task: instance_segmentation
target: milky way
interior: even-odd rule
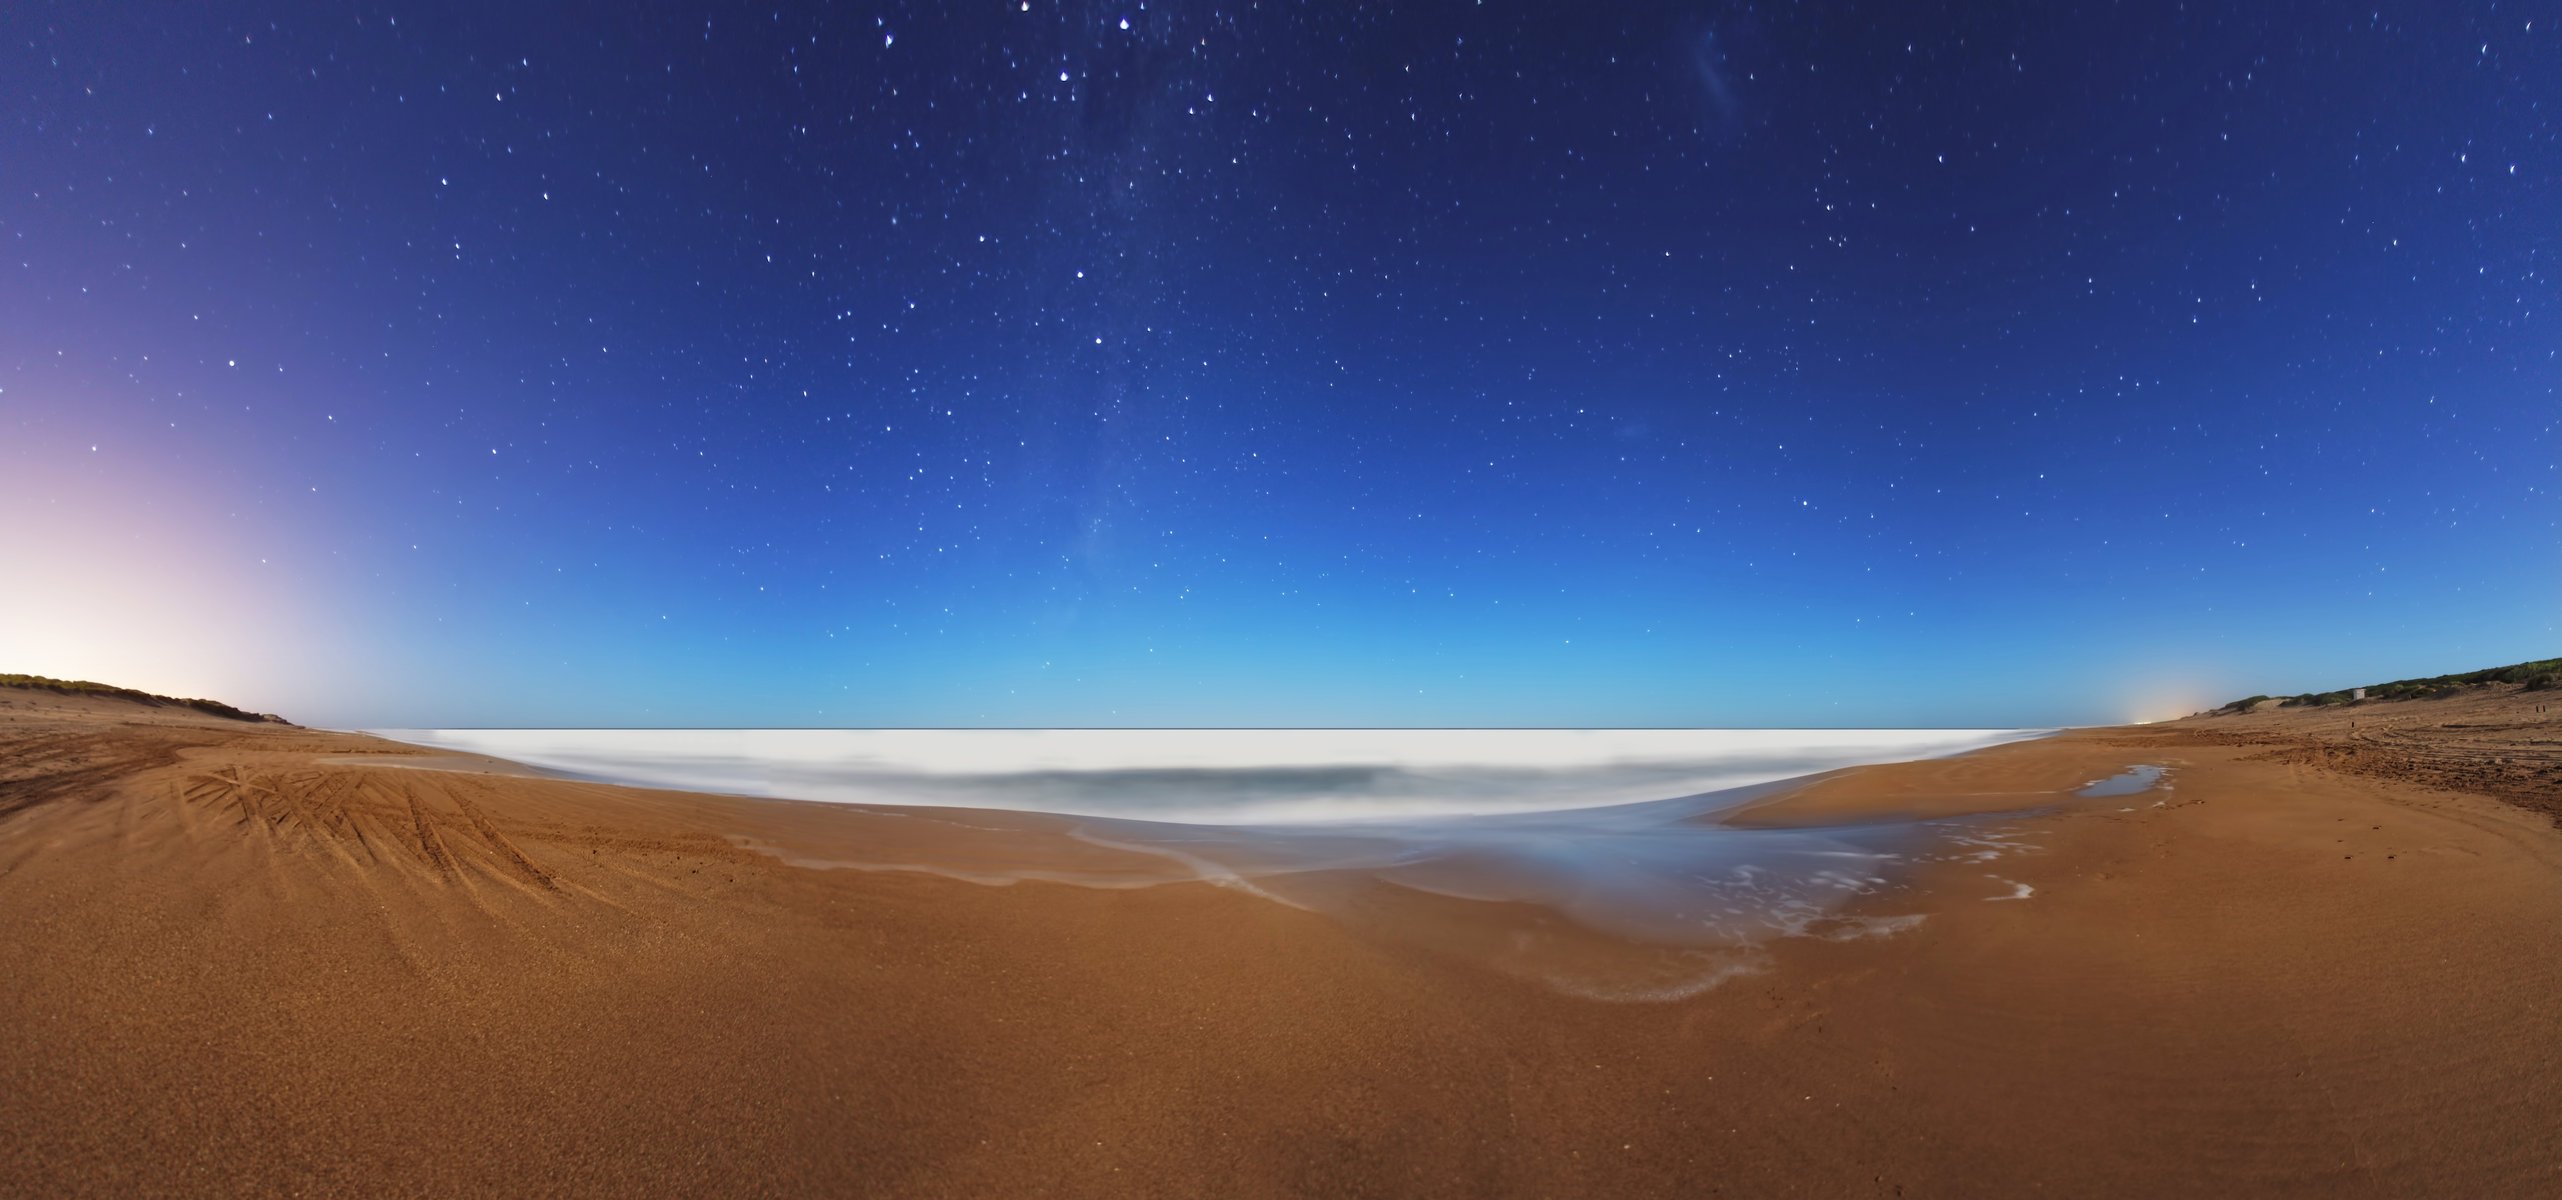
[[[2482,666],[2552,652],[2558,607],[2556,232],[2562,230],[2562,11],[2551,5],[1286,5],[1006,3],[853,9],[27,5],[0,29],[0,555],[37,585],[0,585],[0,669],[107,676],[345,724],[1073,724],[2037,725],[2157,715],[2230,697]]]

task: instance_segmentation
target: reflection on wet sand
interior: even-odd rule
[[[1872,911],[1910,866],[1933,861],[1990,861],[2024,846],[1986,818],[1855,822],[1815,827],[1744,827],[1720,818],[1800,785],[1784,781],[1648,802],[1549,812],[1308,824],[1208,825],[1081,817],[1050,817],[1089,856],[1063,863],[1055,852],[1021,858],[993,824],[977,839],[920,841],[909,859],[875,839],[855,858],[741,838],[738,843],[802,866],[915,871],[990,885],[1036,881],[1113,889],[1205,881],[1333,917],[1393,942],[1462,959],[1594,999],[1672,1001],[1760,969],[1768,942],[1793,936],[1843,940],[1891,934],[1921,922],[1921,913]],[[968,814],[906,810],[911,817],[969,829]]]

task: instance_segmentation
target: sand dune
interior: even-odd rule
[[[1393,1195],[2553,1195],[2562,1178],[2562,838],[2543,816],[2478,794],[2424,786],[2471,778],[2381,763],[2529,756],[2551,740],[2524,696],[2464,709],[2371,705],[2359,725],[2411,712],[2342,771],[2327,727],[2262,716],[2097,732],[1825,777],[1752,811],[1765,824],[1976,812],[1987,858],[1954,853],[1859,901],[1858,922],[1775,943],[1747,969],[1676,1000],[1600,1003],[1485,964],[1558,922],[1538,906],[1478,904],[1381,885],[1324,914],[1189,880],[1160,857],[1080,841],[1042,815],[859,808],[610,788],[349,736],[0,688],[0,1074],[0,1192],[16,1195],[275,1192],[392,1194]],[[2168,791],[2077,800],[2077,787],[2142,762],[2171,767]],[[826,862],[936,863],[943,872],[813,868]],[[1083,881],[979,883],[1047,870]]]

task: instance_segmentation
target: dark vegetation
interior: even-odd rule
[[[161,696],[133,689],[87,681],[62,680],[28,674],[0,673],[0,687],[14,687],[41,690],[66,695],[118,699],[152,706],[185,708],[210,715],[233,720],[284,724],[283,719],[274,715],[249,712],[218,701]]]
[[[2493,685],[2516,685],[2527,691],[2562,690],[2562,658],[2551,658],[2462,673],[2366,685],[2366,702],[2442,698]],[[2280,707],[2315,707],[2358,703],[2350,689],[2277,698]],[[2248,712],[2273,698],[2266,695],[2257,695],[2223,705],[2216,713]]]

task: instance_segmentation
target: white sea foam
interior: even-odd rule
[[[1941,756],[2040,734],[2032,730],[713,730],[376,730],[405,742],[490,755],[608,782],[805,800],[988,808],[1207,824],[1325,823],[1592,808],[1724,790],[1861,764]]]
[[[1844,906],[1885,889],[1896,864],[2018,851],[2016,838],[1973,821],[1862,823],[1822,829],[1736,827],[1715,818],[1801,776],[1851,765],[1943,755],[2035,735],[2019,730],[1512,730],[840,731],[407,730],[387,736],[622,783],[811,800],[1038,811],[1068,816],[1071,837],[1164,862],[1162,876],[885,860],[817,861],[747,842],[804,867],[923,872],[995,886],[1031,881],[1117,887],[1200,880],[1314,912],[1358,914],[1387,890],[1435,903],[1529,904],[1559,916],[1569,929],[1519,930],[1513,940],[1478,951],[1489,966],[1597,1000],[1676,1001],[1761,968],[1771,939],[1888,937],[1922,918],[1846,916]]]

